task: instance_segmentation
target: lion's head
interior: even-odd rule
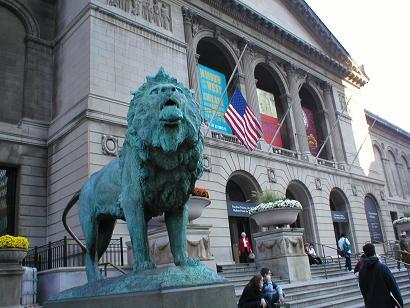
[[[127,117],[128,123],[128,130],[126,139],[137,139],[142,142],[144,147],[152,147],[167,152],[175,152],[178,148],[182,146],[190,148],[196,145],[202,137],[200,133],[200,126],[202,119],[198,103],[195,100],[191,91],[180,83],[177,82],[176,78],[169,76],[162,67],[155,76],[147,77],[147,80],[139,89],[132,93],[134,95],[131,101]]]

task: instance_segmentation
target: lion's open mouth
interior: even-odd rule
[[[163,103],[162,102],[161,109],[162,111],[165,107],[172,106],[177,106],[175,107],[179,108],[179,103],[176,101],[170,99],[168,100]]]
[[[165,125],[169,126],[173,126],[178,125],[183,118],[183,114],[181,110],[179,108],[179,103],[173,100],[167,100],[161,105],[161,109],[159,117],[161,122]]]

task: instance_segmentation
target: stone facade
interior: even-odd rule
[[[0,164],[17,169],[17,188],[15,233],[29,237],[32,246],[61,239],[66,234],[61,222],[62,212],[68,201],[90,175],[109,162],[122,144],[126,127],[126,114],[132,91],[161,66],[195,91],[200,101],[198,63],[212,63],[232,70],[246,45],[234,82],[239,87],[257,116],[261,118],[257,93],[260,81],[254,75],[260,68],[269,73],[260,75],[275,84],[275,99],[288,114],[284,121],[286,148],[271,147],[263,138],[253,152],[247,151],[233,136],[207,130],[205,153],[206,170],[198,185],[209,190],[212,202],[196,223],[213,225],[210,235],[211,250],[217,264],[233,263],[232,246],[237,239],[227,211],[228,187],[231,180],[247,192],[269,189],[282,194],[290,193],[305,206],[298,223],[305,228],[305,240],[335,247],[337,232],[347,231],[355,252],[371,238],[364,203],[366,195],[376,202],[383,240],[395,239],[390,212],[395,211],[400,215],[408,212],[410,186],[408,182],[409,134],[392,129],[380,122],[373,126],[361,105],[360,90],[369,79],[305,3],[299,0],[241,1],[193,0],[187,1],[165,0],[106,0],[50,1],[42,0],[22,1],[0,0],[0,30],[7,42],[0,64],[0,87],[2,91],[0,123]],[[311,155],[303,114],[305,99],[314,101],[323,142],[328,139],[320,155]],[[335,233],[336,224],[332,221],[330,202],[335,210],[347,213],[346,231],[342,228]],[[77,212],[72,210],[68,222],[76,233],[81,234]],[[114,235],[127,237],[126,224],[118,221]],[[224,58],[219,62],[208,55],[205,51],[216,49]],[[18,65],[12,68],[5,60],[12,52]],[[251,233],[260,231],[250,222]],[[385,165],[384,173],[376,168]],[[367,136],[370,125],[371,139]],[[325,253],[335,254],[331,249]],[[372,147],[379,149],[374,154]]]

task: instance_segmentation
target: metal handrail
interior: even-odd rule
[[[110,262],[105,262],[103,263],[99,263],[99,266],[104,266],[104,274],[106,278],[107,276],[107,267],[110,266],[111,266],[118,271],[125,275],[126,275],[126,272],[119,267],[114,264]],[[102,269],[100,269],[100,272],[102,272]]]
[[[405,268],[407,271],[409,279],[410,281],[410,264],[402,261],[401,260],[397,260],[393,258],[389,257],[385,255],[381,256],[384,258],[384,262],[387,267],[388,267],[386,260],[387,259],[389,259],[395,261],[395,262],[403,264]],[[406,253],[408,253],[407,251]]]
[[[336,253],[338,261],[339,269],[341,269],[341,266],[339,252],[340,250],[335,248],[328,245],[323,244],[315,242],[309,241],[308,242],[312,244],[317,245],[322,248],[323,258],[322,266],[323,266],[325,273],[325,278],[328,279],[327,270],[327,262],[326,258],[327,258],[324,247],[326,247],[331,249],[336,250],[337,254]],[[332,260],[333,262],[333,257]]]

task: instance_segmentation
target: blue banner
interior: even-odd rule
[[[225,75],[215,70],[199,64],[198,66],[199,72],[199,79],[201,92],[203,115],[207,122],[210,122],[218,106],[219,100],[226,87],[226,82]],[[232,132],[229,126],[223,117],[228,107],[229,102],[227,93],[226,93],[218,110],[212,122],[211,127],[212,130],[218,131],[223,133],[232,134]]]

